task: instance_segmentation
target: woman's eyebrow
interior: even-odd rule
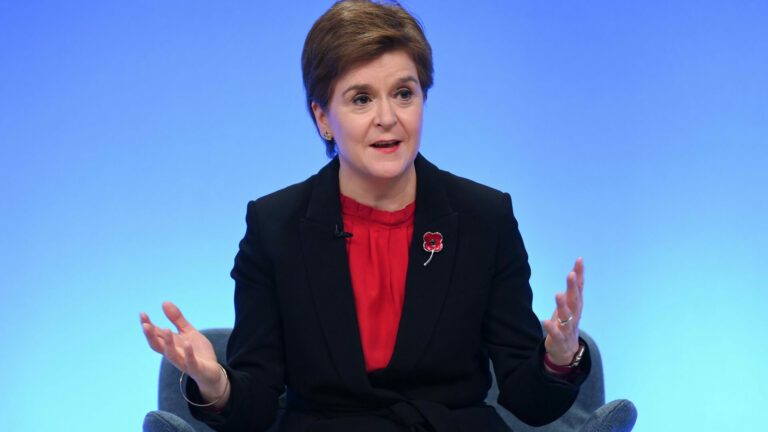
[[[415,77],[410,75],[399,79],[398,81],[398,85],[400,85],[404,84],[408,82],[413,82],[413,83],[418,85],[419,83],[418,79]]]
[[[351,91],[360,92],[369,92],[371,88],[369,85],[365,84],[355,84],[357,85],[352,85],[347,88],[342,94],[342,96]]]
[[[345,89],[342,93],[342,96],[351,91],[360,92],[371,92],[371,86],[367,84],[354,84]],[[411,82],[417,85],[420,83],[417,78],[413,76],[409,75],[398,79],[395,86],[399,86],[409,82]]]

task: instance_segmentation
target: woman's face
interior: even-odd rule
[[[402,51],[391,51],[373,60],[355,67],[340,77],[336,83],[326,110],[313,102],[312,107],[321,135],[329,131],[335,140],[342,170],[363,181],[396,180],[411,168],[419,148],[422,123],[423,95],[415,65],[408,54]]]

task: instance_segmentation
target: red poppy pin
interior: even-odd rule
[[[433,257],[435,252],[440,252],[443,248],[443,237],[441,233],[437,232],[426,232],[423,237],[424,240],[423,247],[426,252],[430,252],[430,257],[424,264],[425,267],[430,263]]]

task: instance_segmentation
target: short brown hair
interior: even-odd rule
[[[433,82],[433,69],[431,48],[424,34],[420,23],[396,1],[342,0],[337,2],[314,23],[306,38],[302,55],[302,71],[309,112],[313,118],[312,103],[317,102],[324,111],[327,107],[337,79],[355,65],[372,60],[387,52],[402,49],[409,55],[415,64],[419,80],[425,97]],[[324,140],[328,157],[335,155],[335,140]]]

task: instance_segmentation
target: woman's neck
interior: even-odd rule
[[[360,176],[341,165],[339,172],[339,179],[340,193],[362,204],[384,211],[396,211],[404,208],[415,200],[416,192],[416,174],[413,164],[399,177],[391,179],[379,179]]]

